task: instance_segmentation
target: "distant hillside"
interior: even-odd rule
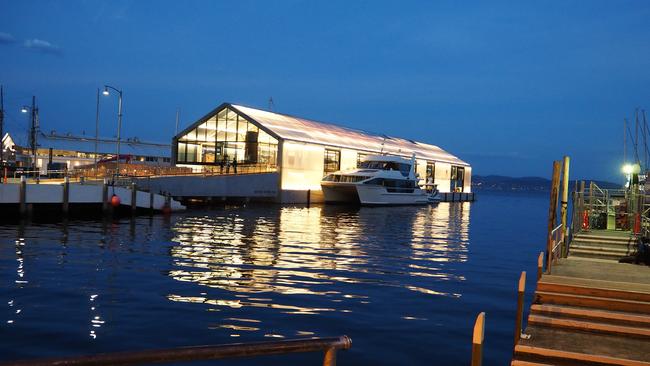
[[[472,185],[473,189],[480,190],[514,191],[550,191],[550,180],[542,177],[513,177],[493,175],[482,176],[478,175],[472,175]],[[600,188],[614,189],[621,188],[621,185],[609,182],[593,180]],[[574,181],[570,181],[570,187],[574,187]],[[588,179],[585,183],[589,184]]]

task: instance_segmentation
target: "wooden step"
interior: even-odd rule
[[[588,296],[564,293],[560,293],[540,291],[536,291],[535,296],[535,303],[540,304],[546,304],[565,305],[576,306],[609,310],[639,313],[650,314],[650,302],[627,300],[610,298],[606,297]]]
[[[625,336],[650,339],[650,328],[626,326],[589,321],[577,320],[572,319],[556,318],[545,316],[531,314],[528,319],[528,324],[574,330],[589,332],[594,332],[606,334],[621,335]]]
[[[553,364],[547,363],[542,363],[526,361],[518,360],[512,360],[511,365],[512,366],[553,366]]]
[[[631,253],[635,251],[635,248],[629,248],[625,247],[615,248],[607,247],[596,244],[580,244],[572,243],[570,246],[570,251],[578,250],[582,249],[583,250],[588,250],[606,252],[616,253],[620,253],[627,256],[627,253]]]
[[[604,242],[627,243],[632,243],[636,242],[636,238],[632,236],[619,237],[615,236],[604,236],[585,234],[579,234],[575,236],[574,235],[573,240],[599,242]]]
[[[558,293],[562,293],[588,296],[606,298],[611,298],[623,300],[630,300],[644,302],[650,302],[650,293],[646,292],[616,289],[604,287],[598,287],[584,286],[573,284],[567,284],[548,282],[543,276],[537,286],[537,291]]]
[[[579,257],[596,258],[610,259],[616,261],[623,257],[628,255],[625,253],[614,253],[606,251],[598,250],[593,250],[577,248],[570,248],[569,256]]]
[[[650,316],[637,314],[604,310],[597,310],[564,306],[532,304],[531,309],[531,314],[539,314],[557,317],[567,317],[594,320],[595,321],[606,322],[618,324],[635,325],[646,327],[650,327]]]
[[[631,366],[650,366],[650,362],[639,361],[607,356],[564,351],[552,349],[531,346],[521,345],[517,345],[515,348],[515,357],[522,356],[526,356],[545,360],[545,362],[556,360],[570,361],[583,364],[604,365]]]
[[[613,249],[625,249],[634,250],[638,247],[636,243],[619,242],[600,242],[580,240],[575,239],[570,243],[570,247],[577,246],[594,246]]]

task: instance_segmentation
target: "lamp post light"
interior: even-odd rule
[[[104,85],[104,90],[102,94],[106,96],[110,95],[109,90],[110,89],[118,93],[118,116],[117,139],[117,152],[116,169],[116,173],[119,178],[120,171],[119,169],[120,151],[120,136],[122,120],[122,103],[123,95],[123,91],[109,85]]]
[[[33,156],[32,167],[33,173],[37,178],[36,171],[36,164],[37,154],[36,150],[37,146],[37,141],[38,115],[38,108],[35,101],[35,96],[33,96],[32,101],[32,107],[24,106],[20,109],[22,113],[26,113],[31,112],[31,120],[30,137],[29,141]]]

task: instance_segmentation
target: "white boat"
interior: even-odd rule
[[[436,203],[437,190],[432,186],[429,193],[418,185],[419,178],[415,172],[415,156],[410,160],[401,157],[385,155],[373,155],[365,158],[361,163],[359,168],[343,171],[338,171],[327,175],[320,181],[325,201],[329,203],[353,203],[365,205],[411,205]]]

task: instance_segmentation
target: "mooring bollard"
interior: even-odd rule
[[[154,193],[152,192],[150,192],[150,198],[149,202],[150,210],[150,215],[153,215],[154,213]]]
[[[482,359],[484,338],[485,318],[485,312],[481,312],[477,317],[474,327],[473,333],[472,348],[472,355],[471,366],[482,366]]]
[[[26,179],[24,175],[20,177],[19,203],[19,207],[20,215],[24,217],[27,213],[26,196]]]
[[[525,292],[526,272],[522,271],[519,281],[518,286],[518,290],[517,309],[515,329],[514,342],[515,347],[518,343],[521,337],[521,333],[523,320],[523,316],[524,296]]]
[[[64,179],[64,183],[62,184],[63,188],[62,207],[62,213],[66,216],[69,212],[69,179],[70,178],[66,177]]]
[[[135,213],[137,209],[137,187],[135,182],[134,181],[131,185],[131,207],[132,213]]]

